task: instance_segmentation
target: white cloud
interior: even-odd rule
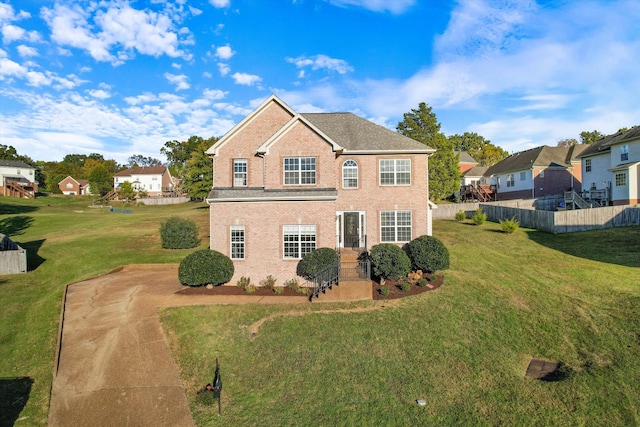
[[[262,78],[256,75],[245,73],[235,73],[231,76],[236,84],[243,85],[252,86],[262,81]]]
[[[203,12],[203,11],[199,9],[189,5],[188,8],[190,12],[193,16],[198,16],[202,14]]]
[[[96,90],[88,90],[87,93],[91,96],[95,98],[103,100],[103,99],[107,99],[111,97],[110,93],[104,90],[100,89]]]
[[[412,7],[416,2],[416,0],[325,0],[332,4],[341,7],[347,7],[349,6],[358,7],[377,12],[389,12],[393,14],[402,14]]]
[[[339,59],[331,58],[326,55],[319,54],[311,57],[302,56],[295,58],[286,58],[286,61],[293,64],[298,68],[304,68],[311,67],[312,70],[325,69],[336,72],[339,74],[345,74],[353,71],[353,67],[349,65],[346,61]]]
[[[175,75],[170,73],[164,73],[164,76],[168,81],[176,86],[176,90],[185,90],[190,88],[191,87],[189,83],[188,82],[188,78],[187,76],[183,74],[179,75]]]
[[[204,97],[209,100],[217,100],[225,98],[226,94],[228,93],[221,90],[204,89],[203,93]]]
[[[216,8],[222,8],[229,7],[230,5],[230,0],[209,0],[209,3]]]
[[[224,63],[217,63],[217,65],[220,75],[224,77],[224,76],[228,75],[231,70],[228,64]]]
[[[235,53],[229,45],[224,45],[226,46],[221,46],[217,48],[216,47],[216,52],[215,56],[223,60],[227,60],[231,58]]]
[[[17,48],[18,54],[22,57],[31,57],[38,56],[38,52],[35,48],[24,45],[19,45]]]
[[[156,57],[163,55],[188,58],[191,56],[179,49],[180,41],[177,33],[186,34],[183,29],[176,31],[174,21],[180,17],[147,10],[132,9],[128,4],[114,3],[99,3],[91,7],[103,7],[96,10],[89,7],[82,9],[77,5],[68,6],[56,4],[51,8],[42,8],[42,15],[52,31],[51,39],[62,46],[69,46],[84,50],[95,60],[119,65],[135,56],[135,52]]]

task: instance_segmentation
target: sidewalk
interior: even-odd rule
[[[48,426],[190,426],[194,425],[179,375],[157,315],[157,307],[210,304],[275,303],[309,303],[305,296],[269,298],[254,296],[195,296],[173,295],[181,286],[177,278],[178,264],[129,266],[107,275],[70,285],[67,290],[57,361],[57,370],[54,374],[48,420]]]

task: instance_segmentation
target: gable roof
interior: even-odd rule
[[[579,157],[584,157],[592,155],[595,155],[610,151],[611,146],[630,141],[640,139],[640,126],[636,126],[625,132],[618,132],[614,134],[606,136],[596,141],[592,144],[587,146],[587,148],[581,153]]]
[[[493,165],[486,171],[485,175],[489,176],[538,168],[546,168],[550,167],[569,168],[573,165],[570,163],[576,159],[576,154],[588,148],[583,145],[568,147],[559,147],[541,146],[513,154],[505,159]]]
[[[470,169],[464,172],[463,173],[462,175],[466,177],[474,177],[478,176],[479,177],[484,176],[487,171],[490,168],[486,166],[475,166]]]
[[[166,166],[149,166],[145,167],[136,167],[117,172],[113,175],[118,177],[122,176],[143,175],[162,175],[168,170]]]
[[[11,167],[26,168],[31,169],[35,169],[34,167],[29,165],[22,161],[6,160],[0,160],[0,166]]]
[[[305,113],[300,114],[343,148],[345,154],[393,152],[398,153],[434,153],[434,149],[412,139],[350,113]]]
[[[478,164],[478,161],[473,158],[467,151],[457,151],[455,152],[460,154],[460,156],[459,163],[463,163]]]

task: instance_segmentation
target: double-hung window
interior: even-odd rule
[[[230,249],[231,259],[240,260],[245,258],[245,227],[241,225],[235,225],[230,227],[230,242],[231,246]]]
[[[585,172],[590,172],[592,168],[591,159],[585,159]]]
[[[233,164],[233,183],[234,187],[247,186],[247,159],[234,159]]]
[[[285,259],[300,259],[305,255],[316,249],[316,225],[283,225],[283,255]]]
[[[621,148],[621,161],[628,161],[628,149],[629,149],[628,145],[622,145]]]
[[[381,186],[406,185],[411,185],[411,159],[379,159],[379,177]]]
[[[358,167],[357,163],[353,160],[348,160],[343,163],[342,172],[343,188],[358,188]]]
[[[507,187],[514,187],[515,185],[514,174],[507,174],[506,180],[507,182]]]
[[[521,172],[520,173],[520,181],[526,181],[527,177],[527,172],[525,171]]]
[[[412,240],[412,220],[411,211],[381,211],[381,216],[380,220],[381,228],[381,242],[408,242]]]
[[[316,185],[316,157],[284,157],[284,185]]]

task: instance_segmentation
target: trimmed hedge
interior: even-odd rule
[[[195,287],[209,284],[216,285],[220,285],[230,281],[234,273],[234,265],[230,258],[219,252],[207,249],[202,249],[188,255],[180,262],[178,273],[179,279],[182,284]]]
[[[436,271],[444,270],[449,268],[449,254],[448,250],[440,240],[432,236],[423,235],[409,242],[408,247],[408,254],[411,260],[413,270],[420,270],[432,273]]]
[[[297,266],[297,274],[306,279],[310,280],[323,270],[338,261],[339,257],[337,252],[330,248],[318,248],[307,254],[301,259]]]
[[[393,244],[387,243],[372,246],[370,253],[373,271],[375,275],[384,279],[397,279],[405,276],[411,271],[411,262],[407,254],[399,247]]]
[[[162,248],[169,249],[187,249],[197,247],[199,243],[198,234],[198,227],[194,221],[177,217],[171,217],[161,224],[160,229]]]

